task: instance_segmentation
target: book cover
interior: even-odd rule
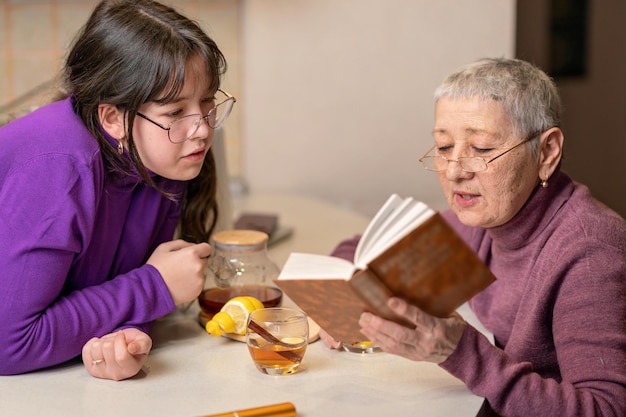
[[[469,299],[492,283],[495,278],[489,269],[436,211],[427,215],[413,211],[412,217],[418,216],[420,221],[407,220],[408,229],[393,238],[368,261],[365,266],[357,267],[342,259],[321,255],[292,254],[275,283],[328,333],[337,340],[350,344],[361,341],[365,337],[359,333],[358,318],[363,311],[369,311],[386,318],[410,326],[386,307],[386,300],[393,295],[405,299],[433,316],[447,317]],[[365,232],[375,233],[382,239],[383,233],[368,227]],[[406,213],[406,206],[398,201],[398,206]],[[386,206],[387,215],[394,216]],[[380,224],[381,217],[377,215],[375,219]]]

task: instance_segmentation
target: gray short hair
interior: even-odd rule
[[[540,69],[532,64],[518,59],[496,58],[485,58],[464,66],[449,75],[435,91],[435,101],[444,97],[455,98],[478,97],[483,100],[494,100],[502,102],[515,130],[520,136],[524,136],[543,131],[553,127],[560,127],[562,107],[561,102],[556,85],[550,77]]]

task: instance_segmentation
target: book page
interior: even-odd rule
[[[361,258],[355,263],[356,269],[363,269],[374,259],[391,246],[407,235],[435,213],[434,210],[430,209],[427,205],[421,202],[416,202],[407,212],[379,236],[378,240],[371,246],[367,252],[362,254]]]
[[[377,247],[381,246],[385,248],[396,242],[400,238],[416,228],[420,224],[435,212],[422,202],[417,202],[406,211],[401,218],[399,218],[392,224],[380,235],[378,240],[375,245],[373,245],[370,251],[375,251]]]
[[[364,264],[361,261],[364,255],[371,251],[372,247],[378,244],[381,236],[385,234],[387,230],[400,220],[418,203],[412,197],[402,199],[396,195],[393,195],[398,198],[393,200],[394,206],[385,207],[389,204],[386,203],[382,210],[377,213],[376,218],[376,227],[371,228],[367,228],[360,241],[354,256],[354,263],[360,265]]]
[[[278,279],[349,279],[353,274],[355,270],[355,266],[347,260],[340,258],[327,255],[300,253],[295,252],[290,254],[282,269]]]
[[[364,252],[365,248],[370,245],[378,230],[383,226],[394,211],[401,205],[404,200],[398,194],[392,194],[378,211],[365,229],[355,251],[354,259],[356,260],[360,258],[362,252]]]

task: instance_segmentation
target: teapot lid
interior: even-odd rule
[[[268,235],[264,232],[253,230],[238,229],[236,230],[229,230],[218,232],[213,235],[213,240],[216,246],[223,247],[229,247],[241,249],[253,249],[251,248],[265,245],[268,240]]]

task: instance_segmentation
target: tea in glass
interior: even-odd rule
[[[278,308],[267,308],[256,310],[250,313],[246,335],[246,341],[250,354],[255,365],[260,372],[270,375],[286,375],[295,373],[299,368],[307,348],[309,328],[306,314],[298,310],[280,307]]]

